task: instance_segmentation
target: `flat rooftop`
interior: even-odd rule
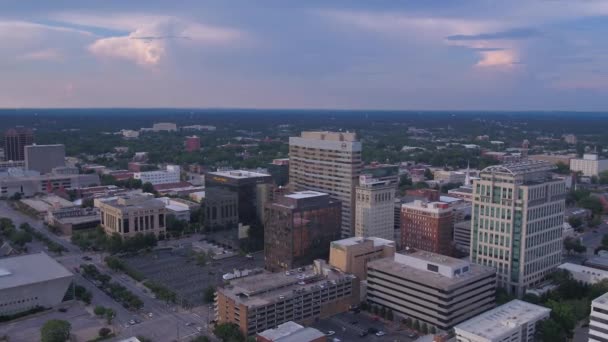
[[[55,260],[44,253],[37,253],[0,259],[0,289],[12,288],[37,283],[68,277],[71,277],[73,274]]]
[[[274,329],[268,329],[258,334],[258,336],[264,337],[266,339],[277,342],[289,342],[312,341],[325,336],[325,334],[314,328],[309,327],[305,327],[292,321],[289,321],[282,324],[280,324]]]
[[[307,191],[309,190],[305,191],[294,192],[290,194],[284,196],[290,198],[295,199],[301,199],[318,197],[323,196],[327,196],[328,194],[322,192],[314,191]]]
[[[237,170],[232,170],[228,171],[223,171],[209,172],[209,174],[219,176],[231,178],[236,179],[241,179],[261,177],[268,177],[271,175],[264,173],[251,171]]]
[[[229,285],[223,287],[222,293],[232,299],[249,307],[266,305],[274,302],[284,297],[288,297],[296,293],[309,291],[314,287],[319,286],[323,287],[328,282],[346,279],[351,280],[354,276],[332,269],[328,269],[327,275],[317,274],[313,269],[312,265],[301,267],[302,271],[293,270],[286,272],[271,273],[267,272],[236,279],[231,281]]]
[[[350,246],[358,245],[366,241],[373,241],[374,247],[382,246],[386,245],[390,246],[394,246],[395,242],[391,240],[381,238],[373,237],[352,237],[334,241],[332,241],[332,245],[334,244],[345,247]]]
[[[496,273],[495,269],[477,264],[470,263],[463,260],[429,252],[419,251],[409,254],[397,254],[393,257],[388,257],[368,262],[368,269],[376,269],[388,274],[415,281],[437,289],[448,290],[474,281]],[[468,270],[460,274],[449,277],[439,272],[454,271],[458,269],[462,270],[468,266]],[[427,263],[430,263],[439,266],[439,271],[435,272],[427,270]],[[403,261],[404,256],[411,258],[409,263]]]
[[[549,314],[551,309],[519,300],[514,300],[486,312],[455,326],[456,331],[459,329],[490,340],[498,339],[510,333],[515,329],[519,329],[520,326],[528,322],[532,321]]]
[[[606,293],[601,296],[597,298],[592,301],[592,304],[599,304],[604,305],[608,304],[608,293]]]

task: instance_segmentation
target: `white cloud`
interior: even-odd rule
[[[514,65],[518,61],[516,52],[512,50],[501,50],[497,51],[480,51],[481,59],[474,66],[481,67],[510,67]]]

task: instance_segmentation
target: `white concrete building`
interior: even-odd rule
[[[174,200],[168,197],[161,197],[157,199],[163,201],[166,210],[168,215],[174,215],[175,219],[190,222],[190,209],[189,205],[180,201]]]
[[[513,300],[455,326],[454,329],[457,342],[526,342],[533,341],[537,323],[542,320],[549,318],[551,309],[519,300]]]
[[[466,177],[466,172],[460,171],[452,171],[438,170],[433,171],[434,180],[443,183],[459,183],[464,184]]]
[[[167,165],[165,170],[151,171],[137,172],[132,176],[136,179],[140,179],[144,183],[148,182],[154,185],[163,184],[176,183],[180,183],[180,174],[181,170],[180,166],[176,165]]]
[[[154,123],[152,127],[152,131],[157,132],[164,131],[173,132],[177,131],[177,125],[174,123],[163,122],[159,123]]]
[[[599,282],[605,279],[608,279],[608,271],[586,266],[570,263],[564,263],[557,268],[569,271],[572,275],[573,279],[581,282],[587,284],[591,285]]]
[[[356,188],[356,192],[355,209],[356,213],[355,220],[355,235],[358,237],[377,237],[388,240],[392,240],[394,236],[394,211],[395,185],[385,181],[380,181],[369,176],[361,176],[359,184]]]
[[[470,255],[473,262],[492,267],[498,270],[498,283],[510,293],[521,297],[527,289],[537,286],[554,270],[561,264],[563,244],[562,239],[566,189],[564,180],[552,178],[551,171],[555,165],[546,162],[526,160],[516,163],[491,166],[481,171],[479,180],[474,181]]]
[[[608,293],[607,293],[593,300],[591,304],[591,310],[589,328],[589,342],[608,342]]]
[[[349,237],[355,234],[355,189],[362,167],[362,161],[361,157],[362,145],[358,140],[355,133],[343,132],[320,132],[302,132],[300,137],[289,137],[289,156],[290,160],[289,173],[289,180],[293,191],[310,190],[324,192],[341,201],[342,205],[342,237]]]
[[[574,172],[582,172],[583,176],[598,176],[602,172],[608,170],[608,159],[599,159],[599,155],[590,153],[588,154],[584,154],[582,158],[574,158],[570,160],[570,170]]]
[[[73,274],[56,261],[44,253],[37,253],[0,259],[0,316],[11,315],[38,307],[51,308],[61,303],[72,281]]]
[[[394,311],[395,317],[410,317],[442,330],[448,330],[455,325],[463,321],[494,307],[495,303],[496,271],[489,267],[473,264],[467,261],[429,252],[418,251],[413,253],[405,254],[395,254],[394,259],[390,257],[367,262],[367,301],[373,305],[383,306]]]
[[[130,139],[134,139],[138,138],[140,134],[139,131],[122,129],[120,132],[120,134],[125,138]]]

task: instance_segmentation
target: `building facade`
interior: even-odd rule
[[[589,177],[596,176],[596,177],[602,172],[608,170],[608,159],[600,159],[597,154],[588,153],[583,155],[583,158],[572,158],[570,161],[570,170],[574,172],[581,172],[585,176]]]
[[[389,240],[394,239],[394,215],[395,185],[390,183],[390,181],[381,181],[370,177],[366,175],[361,175],[359,183],[356,187],[355,204],[355,236],[360,237],[377,237]]]
[[[25,146],[34,144],[34,135],[31,129],[20,127],[12,128],[7,130],[4,135],[4,161],[20,161],[25,160]]]
[[[410,203],[403,204],[401,210],[401,248],[412,248],[446,255],[450,253],[452,237],[453,223],[453,212],[447,203],[439,202],[431,202],[429,203],[418,200]]]
[[[454,223],[453,236],[453,240],[457,248],[464,251],[468,254],[470,250],[471,232],[471,221],[469,220],[467,221],[463,221]]]
[[[454,327],[457,342],[530,342],[535,341],[535,334],[538,323],[549,318],[551,309],[519,300],[513,300],[509,302],[477,316]]]
[[[280,186],[286,186],[289,181],[289,158],[283,158],[281,159],[273,159],[272,163],[268,164],[267,169],[273,179],[275,185]]]
[[[265,266],[267,270],[273,271],[287,270],[310,264],[316,259],[322,258],[327,259],[330,243],[340,238],[341,206],[340,202],[331,198],[328,194],[312,191],[301,191],[279,197],[276,202],[267,204],[264,225],[264,244]]]
[[[175,183],[179,183],[181,175],[181,170],[180,166],[176,165],[167,165],[165,170],[139,172],[133,173],[133,178],[140,179],[142,183],[150,183],[153,185],[166,184]]]
[[[591,310],[589,326],[589,342],[604,342],[608,341],[608,293],[607,293],[593,300],[591,304]]]
[[[163,201],[144,194],[134,194],[108,199],[95,199],[94,203],[95,207],[99,208],[101,217],[101,225],[107,235],[111,235],[117,233],[122,237],[132,237],[139,233],[145,234],[152,233],[157,236],[166,234],[166,216],[167,211]]]
[[[10,170],[5,173],[0,173],[0,197],[9,197],[17,193],[27,197],[32,196],[38,193],[50,193],[56,190],[63,190],[78,189],[84,187],[92,186],[101,184],[98,174],[50,174],[40,175],[36,172],[25,172],[22,170]]]
[[[473,262],[493,267],[498,270],[498,283],[510,293],[522,297],[526,289],[536,286],[561,263],[562,247],[562,234],[564,219],[566,189],[564,181],[560,179],[553,179],[550,172],[555,167],[547,162],[531,161],[524,161],[520,163],[491,166],[483,170],[479,180],[475,180],[473,186],[474,195],[472,213],[470,257]]]
[[[13,315],[38,307],[51,308],[60,304],[65,296],[73,279],[73,274],[55,260],[44,253],[36,253],[0,259],[0,316]]]
[[[289,154],[290,158],[289,177],[290,185],[294,191],[309,190],[318,191],[327,193],[339,200],[342,204],[342,237],[349,237],[354,235],[355,229],[354,215],[355,201],[355,187],[362,168],[361,151],[362,143],[358,141],[355,133],[329,132],[302,132],[300,137],[290,137],[289,144]]]
[[[382,258],[393,257],[395,253],[395,244],[393,241],[372,237],[368,238],[353,237],[331,242],[329,264],[343,272],[352,274],[361,280],[367,279],[367,265],[370,261]]]
[[[85,229],[96,228],[100,223],[100,216],[98,208],[83,208],[79,206],[72,207],[60,208],[48,210],[44,221],[50,226],[59,228],[64,235],[71,235],[75,231]]]
[[[26,169],[38,171],[42,174],[51,173],[54,168],[61,167],[65,167],[65,146],[62,144],[55,144],[53,145],[33,145],[25,146],[25,163]]]
[[[258,200],[261,195],[258,191],[258,184],[268,184],[272,183],[272,178],[269,174],[258,172],[239,170],[234,170],[230,171],[225,171],[209,172],[205,174],[205,185],[208,192],[212,189],[222,189],[236,194],[238,202],[237,206],[239,223],[246,225],[261,223],[261,217],[258,215],[263,208],[259,208],[260,201]],[[206,198],[211,198],[208,193]]]
[[[359,303],[359,280],[352,275],[334,271],[321,260],[316,260],[313,266],[302,267],[300,271],[272,273],[266,273],[239,278],[217,289],[215,301],[215,308],[216,320],[219,324],[226,323],[235,323],[244,335],[249,336],[268,329],[274,328],[283,323],[293,321],[302,324],[309,324],[318,319],[322,319],[343,312],[348,311],[351,306]]]
[[[185,150],[188,152],[195,152],[200,150],[201,146],[200,137],[196,136],[187,136],[185,142]]]
[[[212,228],[210,229],[237,227],[239,222],[238,201],[238,197],[237,193],[225,189],[217,188],[210,188],[205,191],[205,196],[202,202],[205,211],[204,222],[205,227]]]
[[[395,254],[393,258],[385,258],[369,262],[367,276],[367,300],[372,305],[382,306],[393,311],[394,316],[404,318],[408,317],[423,322],[440,330],[448,330],[459,323],[494,307],[495,303],[496,273],[492,268],[470,263],[466,261],[428,252],[419,251],[407,254]]]

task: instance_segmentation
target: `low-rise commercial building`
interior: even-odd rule
[[[38,253],[0,259],[0,316],[12,315],[38,307],[49,308],[54,307],[61,303],[68,290],[73,278],[73,274],[55,260],[44,253]]]
[[[537,323],[548,318],[552,309],[519,300],[513,300],[503,305],[502,305],[455,326],[454,329],[457,342],[521,342],[534,341]]]
[[[574,172],[581,172],[583,175],[588,177],[597,176],[602,172],[608,170],[608,159],[600,159],[598,155],[593,153],[583,154],[583,158],[574,158],[570,160],[570,170]]]
[[[591,304],[591,309],[589,327],[589,342],[604,342],[608,341],[608,293],[607,293],[593,300]]]
[[[151,171],[137,172],[133,174],[133,178],[140,179],[142,183],[150,183],[153,185],[163,184],[178,183],[180,182],[181,168],[177,165],[167,165],[165,170]]]
[[[139,194],[106,199],[95,199],[94,203],[95,207],[99,208],[101,216],[101,225],[108,235],[117,233],[123,237],[131,237],[139,233],[145,234],[152,233],[157,236],[165,234],[166,228],[166,210],[164,202],[149,195],[143,194]]]
[[[215,306],[216,322],[221,323],[234,323],[247,336],[272,328],[289,321],[293,321],[302,324],[310,324],[316,319],[326,318],[345,311],[359,302],[359,280],[353,275],[344,273],[333,269],[320,260],[316,260],[312,266],[303,267],[298,270],[276,273],[266,273],[248,276],[231,281],[229,285],[217,288]]]
[[[85,229],[96,228],[100,223],[100,214],[98,208],[82,208],[78,206],[64,208],[52,209],[48,211],[45,217],[45,221],[48,225],[60,229],[63,234],[70,235],[75,231]]]
[[[462,171],[452,171],[438,170],[433,171],[433,179],[441,183],[459,183],[464,184],[466,176],[466,173]]]
[[[608,279],[608,271],[590,267],[571,263],[564,263],[557,267],[559,269],[568,271],[572,276],[574,280],[590,285],[597,283],[605,279]]]
[[[385,258],[372,261],[368,263],[367,281],[367,299],[370,304],[385,307],[391,310],[397,317],[409,317],[441,330],[447,330],[459,323],[495,306],[496,270],[492,268],[470,263],[463,260],[423,251],[418,251],[407,254],[395,254],[393,258]]]
[[[190,217],[191,211],[197,209],[201,206],[194,202],[189,201],[177,198],[162,197],[157,199],[163,201],[168,215],[172,215],[178,220],[190,222]]]
[[[8,171],[0,174],[0,197],[9,197],[17,193],[27,197],[32,196],[38,193],[50,193],[56,190],[66,190],[77,189],[84,187],[96,185],[100,185],[100,180],[98,174],[50,174],[40,175],[39,173],[31,171],[25,171],[18,169],[9,169]]]
[[[329,264],[344,272],[352,274],[363,280],[367,278],[367,262],[382,258],[393,257],[395,253],[395,245],[394,241],[373,237],[366,238],[353,237],[331,242]]]
[[[257,334],[256,338],[256,342],[323,342],[327,341],[326,335],[317,329],[310,327],[306,327],[291,321],[280,324],[274,329],[269,329]]]
[[[327,259],[330,243],[340,238],[341,214],[341,202],[330,198],[329,194],[313,191],[301,191],[279,197],[275,203],[266,204],[264,227],[264,244],[265,266],[267,270],[275,271],[286,270],[310,264],[316,259],[322,258]]]

